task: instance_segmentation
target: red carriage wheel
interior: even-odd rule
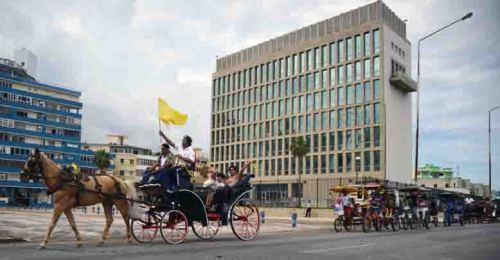
[[[167,243],[172,244],[177,244],[181,243],[186,239],[188,232],[188,222],[186,217],[181,211],[175,210],[171,210],[166,213],[161,220],[160,227],[160,232],[162,237]]]
[[[199,238],[204,240],[208,240],[213,238],[218,232],[221,225],[221,222],[218,220],[209,220],[207,224],[207,226],[203,226],[201,222],[197,221],[193,221],[192,226],[192,230],[195,235]]]
[[[230,222],[231,228],[233,232],[237,238],[244,241],[248,241],[254,239],[258,233],[260,226],[260,217],[258,209],[255,203],[251,199],[245,198],[241,198],[232,206],[230,214]]]
[[[136,241],[140,242],[141,243],[147,243],[152,241],[156,238],[158,231],[158,224],[156,223],[145,223],[139,220],[132,220],[131,226],[132,228],[132,235]]]

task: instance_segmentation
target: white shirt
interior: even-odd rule
[[[167,156],[163,156],[163,154],[160,158],[160,165],[162,168],[165,164],[167,160]]]
[[[177,147],[179,146],[175,145],[174,148],[182,157],[185,157],[189,159],[193,162],[195,162],[195,154],[194,150],[192,146],[190,146],[184,149],[181,147]]]

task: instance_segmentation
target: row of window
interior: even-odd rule
[[[57,137],[61,137],[80,138],[80,131],[61,128],[58,128],[47,126],[32,124],[5,118],[0,118],[0,126],[2,127],[13,128],[23,130],[32,131],[36,132],[49,134]]]
[[[52,102],[31,97],[22,95],[5,92],[0,91],[0,100],[3,101],[18,103],[38,107],[46,108],[58,111],[67,112],[71,113],[78,114],[78,108],[75,108],[66,106]]]
[[[363,85],[359,84],[345,88],[333,89],[329,91],[320,91],[313,93],[277,101],[269,102],[261,104],[212,115],[212,127],[217,128],[239,124],[252,123],[263,120],[275,118],[280,118],[284,116],[289,116],[321,110],[330,109],[338,107],[366,104],[365,106],[369,106],[369,103],[380,99],[380,87],[379,80],[375,80],[372,89],[369,81]]]
[[[336,88],[328,80],[335,76],[335,70],[331,70],[332,74],[328,75],[327,70],[321,73],[310,74],[292,79],[285,80],[278,83],[265,85],[247,90],[240,91],[236,93],[226,95],[213,98],[212,101],[212,112],[215,113],[230,109],[239,108],[248,105],[254,105],[274,99],[282,99],[291,96],[303,95],[304,93],[316,91],[330,87],[330,91],[337,89],[341,94],[345,88],[346,89],[354,87],[353,85],[344,87],[340,86]],[[373,81],[374,89],[379,90],[380,84],[378,78]],[[361,82],[355,84],[356,87],[362,85],[371,84],[370,80],[369,81]],[[378,77],[380,73],[378,73],[373,76]],[[339,69],[344,69],[339,67]],[[368,79],[369,77],[364,78]]]
[[[83,162],[94,163],[94,157],[90,155],[79,155],[75,156],[74,154],[70,154],[59,152],[47,151],[44,152],[47,157],[53,160],[63,160],[65,159],[70,161],[74,161],[78,158]],[[0,148],[0,154],[5,154],[18,155],[27,156],[30,154],[34,153],[35,148],[23,148],[7,146],[2,145]],[[0,166],[7,166],[12,165],[7,163],[4,165],[0,164]],[[0,160],[1,162],[5,160]]]
[[[311,153],[330,153],[335,151],[368,149],[374,147],[379,147],[381,144],[381,136],[380,127],[373,127],[353,130],[323,133],[305,136],[307,144],[309,144]],[[212,147],[211,150],[212,161],[225,161],[236,160],[246,158],[259,158],[273,156],[291,155],[290,146],[292,138],[280,138],[271,140],[245,143]]]
[[[303,158],[301,170],[301,174],[312,174],[316,175],[321,174],[336,174],[360,172],[364,172],[381,171],[381,150],[376,150],[374,151],[366,151],[362,152],[337,154],[323,155],[310,155]],[[290,157],[285,158],[281,158],[262,160],[256,160],[256,166],[249,170],[257,176],[262,177],[268,176],[295,175],[299,172],[299,165],[297,159]],[[229,166],[237,163],[215,163],[216,167],[225,171]]]
[[[12,88],[12,83],[0,80],[0,88]]]
[[[59,141],[48,139],[44,139],[31,137],[27,136],[15,135],[7,133],[0,132],[0,141],[11,142],[30,144],[40,145],[44,146],[61,147],[65,147],[77,149],[79,148],[79,144],[70,142]]]
[[[306,51],[278,59],[235,73],[224,76],[214,80],[213,91],[214,96],[221,95],[228,92],[253,85],[265,83],[270,81],[277,80],[324,67],[345,62],[347,60],[353,60],[353,59],[371,55],[371,49],[373,48],[373,54],[377,55],[380,51],[380,34],[378,29],[373,32],[373,46],[371,44],[371,32],[366,32],[362,35],[358,35],[351,37],[339,40],[323,46],[310,49]]]
[[[322,112],[320,113],[308,114],[304,116],[298,116],[275,120],[223,129],[214,129],[211,133],[211,144],[214,145],[244,141],[259,139],[264,139],[278,136],[298,134],[307,134],[312,132],[316,132],[338,130],[348,128],[357,128],[365,126],[376,125],[380,124],[380,102],[373,105],[360,106],[343,109]]]

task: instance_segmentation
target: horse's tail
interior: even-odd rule
[[[137,197],[136,191],[134,185],[131,181],[124,180],[120,180],[119,182],[120,188],[123,194],[129,199],[134,199],[134,201]]]

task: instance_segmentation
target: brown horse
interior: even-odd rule
[[[87,178],[81,181],[83,188],[78,188],[73,181],[64,180],[61,167],[41,153],[37,149],[34,154],[29,157],[24,166],[24,174],[27,179],[42,179],[47,187],[49,193],[53,193],[54,205],[54,209],[53,216],[44,240],[39,244],[39,248],[44,249],[49,240],[52,232],[63,212],[66,216],[70,225],[74,232],[76,239],[76,246],[81,246],[81,237],[77,229],[74,217],[72,213],[72,208],[79,206],[87,206],[102,203],[106,219],[106,223],[100,243],[104,243],[108,238],[110,227],[113,221],[112,210],[113,204],[119,210],[125,222],[127,230],[126,238],[128,242],[132,242],[131,231],[129,223],[129,211],[127,198],[133,199],[136,197],[135,190],[132,184],[108,175],[98,175],[93,178]],[[100,186],[100,191],[95,189]]]

